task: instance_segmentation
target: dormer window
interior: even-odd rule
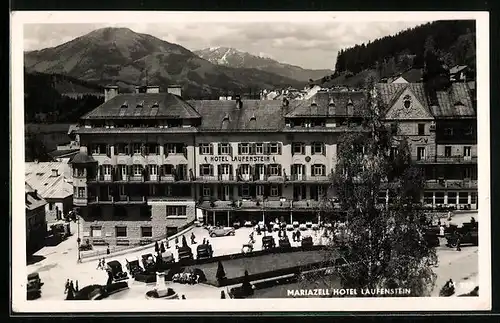
[[[144,105],[144,101],[140,101],[137,105],[137,108],[142,108]]]
[[[128,108],[128,102],[126,101],[122,103],[121,108]]]
[[[251,121],[255,121],[256,119],[255,114],[253,114],[250,119]]]
[[[223,123],[225,121],[229,122],[229,114],[228,116],[227,112],[223,118]]]
[[[313,98],[311,105],[312,106],[316,106],[317,104],[315,100]]]
[[[334,99],[330,99],[329,104],[330,107],[334,107],[335,105],[334,101],[332,100]]]
[[[158,108],[159,107],[159,103],[157,102],[155,102],[152,107],[153,108]]]

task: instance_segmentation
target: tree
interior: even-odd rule
[[[335,215],[333,207],[329,207],[326,212],[326,217],[339,220],[336,225],[337,232],[344,234],[330,234],[329,239],[330,258],[342,259],[342,263],[336,266],[336,280],[340,279],[343,288],[387,288],[402,287],[411,289],[411,296],[428,296],[434,287],[435,277],[431,264],[435,263],[436,255],[434,248],[429,247],[424,238],[425,225],[419,220],[423,214],[420,199],[423,187],[422,172],[412,164],[409,146],[405,138],[396,136],[381,119],[379,109],[383,110],[382,102],[373,93],[368,97],[364,125],[366,132],[347,133],[339,139],[337,167],[331,184],[339,203],[342,216]],[[387,204],[379,199],[389,191],[390,200]],[[393,147],[396,143],[398,150],[395,155]],[[329,282],[332,278],[321,277]]]
[[[43,141],[38,138],[36,134],[28,131],[25,136],[25,161],[30,162],[37,160],[41,162],[50,161],[52,160],[51,156],[48,154],[48,150],[44,144]]]
[[[226,279],[226,274],[222,264],[221,261],[218,261],[218,265],[216,274],[216,278],[218,282],[220,282]]]
[[[157,254],[160,250],[159,247],[159,246],[157,241],[155,241],[154,249]]]

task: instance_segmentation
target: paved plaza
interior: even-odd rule
[[[64,287],[66,279],[77,281],[80,288],[92,284],[105,284],[107,279],[106,271],[97,269],[97,260],[77,264],[77,235],[75,234],[55,247],[45,247],[34,255],[45,257],[44,259],[28,266],[27,273],[39,272],[43,283],[41,300],[64,300]],[[459,251],[446,247],[443,239],[441,245],[437,249],[439,264],[434,270],[438,277],[433,296],[437,296],[441,287],[450,278],[457,282],[468,281],[477,284],[478,264],[478,248],[474,246],[465,246]],[[196,227],[185,234],[186,238],[196,258],[196,245],[190,245],[190,236],[193,231],[199,244],[205,237],[213,247],[214,256],[240,253],[243,245],[248,243],[252,228],[243,228],[237,229],[234,236],[210,238],[206,229],[201,227]],[[188,298],[219,298],[221,289],[202,284],[196,285],[184,285],[173,283],[166,283],[172,285],[179,295],[184,295]],[[143,298],[145,292],[152,287],[129,279],[130,290],[113,296],[112,299],[122,298],[129,299]],[[134,251],[121,255],[108,257],[105,261],[118,260],[126,272],[126,260],[141,259],[141,255],[150,253],[154,254],[154,246],[140,251]],[[319,231],[308,230],[301,232],[302,236],[311,235],[315,244],[327,243]],[[469,221],[471,214],[462,214],[454,218],[453,222],[458,224]],[[262,236],[254,234],[255,241],[254,250],[262,250]],[[177,260],[177,251],[173,242],[171,240],[169,249]],[[291,232],[287,232],[292,246],[299,246],[301,242],[293,242]],[[73,233],[77,232],[75,223],[71,223]],[[271,233],[277,240],[278,232]],[[457,294],[461,292],[457,289]]]

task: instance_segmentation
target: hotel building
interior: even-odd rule
[[[335,171],[338,137],[348,131],[363,131],[361,124],[367,92],[319,92],[310,99],[298,101],[278,100],[247,100],[236,97],[232,100],[209,100],[183,101],[180,87],[169,87],[167,93],[160,93],[158,87],[140,88],[135,94],[118,94],[117,87],[107,87],[103,104],[81,118],[79,133],[81,146],[80,151],[71,161],[74,179],[74,205],[79,208],[84,224],[84,238],[94,243],[106,243],[122,245],[146,243],[173,233],[194,220],[199,209],[209,224],[231,225],[237,221],[273,221],[278,218],[289,222],[317,222],[330,184],[330,174]],[[475,107],[464,83],[454,83],[448,91],[438,92],[436,100],[429,100],[421,84],[378,84],[376,92],[383,103],[387,122],[392,124],[397,134],[407,136],[411,144],[413,159],[424,167],[428,182],[423,197],[425,203],[434,206],[454,204],[458,207],[477,208],[477,163]],[[390,201],[390,191],[380,198],[382,202]]]

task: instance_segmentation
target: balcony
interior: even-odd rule
[[[441,164],[460,164],[469,163],[473,164],[477,163],[477,156],[448,156],[439,155],[435,156],[430,156],[423,158],[419,159],[413,158],[416,163]]]
[[[116,182],[128,182],[129,180],[129,175],[125,175],[119,174],[121,175],[117,175],[114,180]]]
[[[222,201],[220,200],[212,202],[208,201],[204,201],[199,204],[199,208],[226,211],[234,210],[253,211],[257,211],[270,210],[281,211],[284,209],[290,209],[292,206],[292,202],[289,200],[282,200],[278,199],[264,200],[264,201],[256,199],[249,200],[247,199],[240,199],[232,201]]]
[[[233,174],[219,174],[218,177],[218,181],[225,182],[229,182],[234,181],[234,177],[235,178]]]
[[[426,180],[425,185],[427,189],[446,189],[444,188],[451,189],[477,189],[478,185],[478,180],[465,179],[459,180],[461,179],[435,179],[433,180]]]
[[[88,179],[90,183],[91,182],[101,182],[108,183],[113,182],[113,176],[111,175],[98,175],[95,177],[91,177]]]
[[[131,196],[120,195],[118,196],[90,196],[88,199],[88,203],[89,205],[96,204],[104,205],[117,204],[142,204],[147,202],[147,198],[144,196],[139,196],[135,195]]]
[[[109,204],[113,204],[114,203],[114,199],[112,196],[108,196],[102,195],[104,196],[89,196],[88,199],[88,204],[102,204],[104,205]]]
[[[218,181],[218,177],[213,175],[204,175],[196,177],[196,181],[199,182],[205,183],[206,182],[213,182]]]
[[[310,176],[302,174],[292,174],[288,180],[292,182],[328,182],[330,181],[330,177],[325,175],[315,176]]]
[[[129,175],[129,182],[144,182],[145,179],[143,175]]]
[[[315,209],[320,207],[320,201],[312,200],[299,200],[295,201],[295,199],[292,203],[293,210],[294,209]]]
[[[73,204],[76,206],[86,206],[88,202],[86,197],[81,197],[73,196]]]

